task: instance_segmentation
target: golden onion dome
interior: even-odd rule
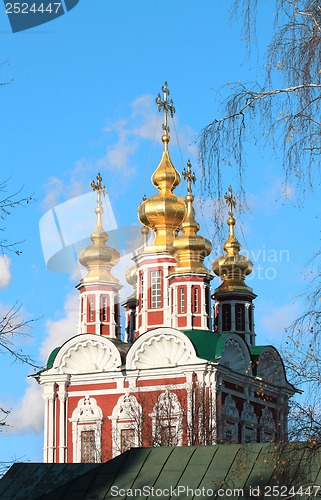
[[[125,278],[128,284],[129,284],[135,287],[137,284],[137,278],[138,280],[137,271],[137,266],[135,265],[126,270],[125,277]]]
[[[175,236],[175,232],[179,227],[183,221],[186,215],[186,206],[184,200],[180,197],[175,195],[172,191],[180,183],[180,176],[171,161],[168,151],[163,152],[161,161],[152,177],[152,182],[160,192],[156,195],[152,196],[141,203],[138,210],[138,216],[141,223],[155,232],[155,238],[153,244],[146,248],[152,249],[157,252],[162,252],[167,250],[169,245],[173,240]]]
[[[235,225],[235,220],[233,214],[233,208],[236,204],[235,198],[233,197],[232,188],[229,186],[229,195],[225,194],[225,199],[230,206],[229,217],[227,221],[229,228],[229,236],[223,247],[226,253],[214,261],[212,265],[212,268],[215,274],[221,278],[222,283],[216,291],[224,292],[243,291],[247,292],[253,290],[246,285],[244,281],[247,275],[248,275],[252,272],[253,266],[252,262],[245,256],[239,254],[241,246],[235,235],[234,229]]]
[[[101,193],[105,191],[105,187],[102,187],[101,183],[102,179],[99,172],[97,178],[98,182],[96,185],[94,181],[91,184],[92,188],[97,191],[97,205],[95,210],[96,216],[96,226],[90,237],[92,244],[79,252],[78,257],[80,264],[87,268],[87,273],[85,277],[80,280],[81,284],[90,283],[95,283],[99,282],[115,284],[119,284],[118,279],[111,275],[111,268],[117,264],[120,258],[119,252],[115,249],[105,245],[108,240],[108,235],[104,229],[102,223],[102,219],[103,209],[101,201]]]
[[[159,193],[143,201],[138,208],[138,218],[143,225],[153,230],[155,234],[155,238],[152,245],[145,247],[145,251],[162,252],[167,251],[168,247],[175,237],[175,233],[183,221],[186,215],[186,207],[185,202],[181,197],[177,196],[173,193],[174,188],[180,183],[180,175],[172,163],[168,150],[168,144],[170,140],[169,129],[167,122],[169,112],[172,117],[175,111],[172,101],[168,101],[169,90],[166,81],[162,88],[163,94],[163,101],[159,94],[155,102],[158,104],[158,109],[164,111],[164,117],[162,141],[164,145],[164,149],[160,163],[152,176],[152,183],[159,191]]]
[[[197,234],[200,228],[199,224],[195,221],[194,197],[191,191],[191,183],[196,181],[195,175],[191,173],[191,162],[187,163],[188,168],[187,173],[184,168],[183,175],[188,183],[188,193],[186,197],[187,214],[185,219],[181,226],[182,234],[178,236],[174,239],[169,247],[169,253],[175,257],[176,261],[176,265],[170,274],[180,274],[189,273],[213,275],[205,266],[203,262],[205,257],[209,255],[212,249],[212,245],[210,241],[202,236]]]

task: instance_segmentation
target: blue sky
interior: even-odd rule
[[[180,149],[177,145],[175,127],[171,131],[171,156],[180,172],[189,158],[198,173],[195,138],[202,127],[219,115],[220,96],[218,92],[227,82],[255,80],[273,24],[273,14],[266,7],[259,21],[259,47],[247,61],[240,23],[229,23],[230,1],[202,0],[198,4],[190,0],[176,0],[167,8],[157,2],[82,0],[69,13],[52,22],[24,32],[12,34],[4,9],[0,7],[1,81],[14,81],[0,89],[0,115],[1,139],[0,156],[1,180],[7,180],[9,194],[22,186],[24,195],[33,194],[35,202],[27,207],[18,209],[5,222],[5,236],[12,241],[22,241],[20,256],[11,255],[0,263],[0,312],[17,302],[22,304],[21,313],[25,319],[39,318],[33,325],[30,337],[21,342],[21,347],[43,365],[49,350],[77,332],[77,295],[74,289],[79,276],[74,268],[67,274],[48,270],[43,254],[43,249],[50,253],[48,239],[42,245],[39,233],[39,220],[50,210],[59,205],[67,226],[89,234],[93,223],[92,197],[88,196],[90,182],[101,170],[117,226],[122,227],[137,225],[137,207],[144,193],[153,194],[150,177],[158,163],[161,151],[159,118],[154,100],[163,82],[167,79],[176,110],[175,122]],[[290,191],[288,201],[282,199],[283,177],[280,158],[275,158],[270,149],[257,149],[249,142],[245,146],[248,168],[245,185],[251,212],[243,216],[242,229],[238,226],[238,237],[256,266],[249,283],[258,295],[256,302],[256,327],[259,343],[281,343],[285,329],[299,313],[301,305],[295,298],[307,287],[303,269],[319,243],[318,215],[315,211],[316,195],[310,195],[303,208],[298,209],[294,192]],[[23,459],[42,461],[42,403],[36,382],[26,380],[33,369],[13,362],[8,356],[1,355],[1,380],[0,405],[12,410],[9,430],[0,434],[0,460]],[[81,212],[61,204],[75,197],[89,210]],[[199,212],[202,234],[212,237],[211,222]],[[237,174],[232,166],[224,174],[226,190]],[[122,275],[129,263],[124,257],[117,272]],[[209,214],[212,200],[204,200],[203,214]],[[106,224],[112,224],[113,220],[106,209]],[[196,197],[201,195],[198,184],[195,188]],[[156,140],[152,141],[157,121]],[[177,191],[184,195],[183,185]]]

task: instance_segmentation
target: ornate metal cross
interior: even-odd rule
[[[172,118],[175,112],[173,101],[173,100],[168,101],[168,97],[170,94],[167,84],[166,80],[164,84],[162,87],[163,96],[163,100],[162,101],[160,93],[155,100],[157,105],[158,105],[158,111],[164,110],[163,111],[164,119],[162,127],[164,131],[164,135],[169,135],[169,131],[170,131],[168,124],[168,114],[169,112]]]
[[[182,174],[185,180],[187,180],[188,193],[191,194],[192,192],[191,185],[195,183],[196,179],[196,177],[194,173],[192,173],[191,168],[192,165],[191,164],[190,160],[188,160],[187,165],[187,172],[184,167]]]
[[[233,208],[235,208],[236,204],[236,200],[234,196],[233,198],[233,193],[231,185],[228,189],[229,194],[226,193],[224,197],[226,201],[227,205],[229,205],[229,216],[233,217]]]
[[[99,172],[96,178],[97,178],[97,185],[94,180],[91,182],[91,186],[93,190],[93,191],[97,191],[97,195],[98,205],[101,205],[101,193],[106,194],[106,187],[104,186],[102,186],[102,178]]]

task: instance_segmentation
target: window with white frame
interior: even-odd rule
[[[185,307],[185,288],[181,287],[180,289],[179,287],[179,291],[180,297],[179,296],[180,303],[180,313],[184,313],[186,312]]]
[[[108,297],[105,296],[101,297],[101,321],[107,321],[107,298]]]
[[[101,462],[102,449],[101,451],[101,431],[103,415],[101,410],[97,403],[96,399],[89,396],[86,396],[79,400],[77,406],[73,412],[72,416],[69,420],[72,424],[73,461],[74,463],[89,462],[94,462],[96,463]]]
[[[161,271],[159,270],[157,271],[151,271],[151,308],[160,308],[161,306]]]
[[[144,274],[143,272],[140,274],[141,278],[141,307],[143,307],[144,293]]]
[[[238,442],[238,431],[239,413],[236,406],[236,402],[230,394],[225,397],[224,404],[224,408],[223,415],[224,413],[223,432],[223,437],[222,435],[224,441],[230,443],[234,443]]]
[[[243,410],[241,414],[242,426],[242,442],[245,443],[257,442],[257,434],[258,420],[255,414],[253,405],[247,401],[245,401],[243,406]]]
[[[181,404],[179,402],[176,394],[167,390],[159,396],[151,414],[152,424],[153,442],[154,446],[180,446],[182,443],[182,437],[183,431],[182,427],[183,411]]]
[[[135,396],[127,393],[125,395],[121,396],[113,410],[112,415],[109,417],[112,422],[112,439],[113,457],[114,457],[134,447],[141,447],[142,407],[138,402]]]
[[[194,306],[193,311],[194,313],[198,313],[199,311],[199,289],[198,287],[194,287],[193,293],[194,295]]]
[[[262,414],[260,420],[260,441],[263,442],[270,442],[274,440],[275,438],[275,423],[272,412],[268,407],[266,407],[262,410]]]
[[[89,321],[94,321],[94,296],[90,296],[89,299]]]

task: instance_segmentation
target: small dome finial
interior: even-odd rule
[[[168,123],[168,113],[170,113],[171,117],[175,114],[175,110],[173,100],[168,101],[168,97],[170,94],[166,80],[162,87],[163,97],[163,101],[161,98],[160,92],[155,100],[159,111],[163,111],[163,122],[162,126],[163,132],[162,141],[164,144],[164,150],[167,151],[168,149],[168,144],[170,140],[169,132],[170,130]]]

